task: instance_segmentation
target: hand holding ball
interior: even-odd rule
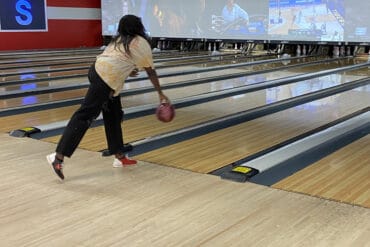
[[[169,122],[173,120],[175,116],[175,109],[173,105],[170,104],[172,103],[167,102],[163,102],[157,107],[156,111],[156,115],[157,119],[163,122]]]

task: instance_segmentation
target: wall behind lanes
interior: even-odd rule
[[[69,48],[92,47],[101,46],[103,43],[102,37],[100,0],[81,0],[77,1],[73,0],[47,0],[47,6],[46,10],[48,30],[46,31],[34,31],[30,32],[22,31],[14,31],[10,32],[2,31],[0,33],[0,50],[4,51],[9,50],[51,49],[56,48]]]

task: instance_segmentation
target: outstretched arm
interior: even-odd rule
[[[145,67],[147,68],[144,68],[151,82],[158,93],[160,101],[161,102],[170,102],[167,96],[163,94],[156,71],[156,70],[150,67]]]

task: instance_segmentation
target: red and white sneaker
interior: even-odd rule
[[[64,164],[63,161],[60,161],[55,158],[56,154],[57,153],[53,153],[46,156],[47,162],[52,166],[54,171],[58,176],[60,179],[64,180],[63,168]]]
[[[113,167],[120,168],[118,167],[133,165],[137,164],[137,161],[132,159],[130,159],[126,156],[123,156],[123,157],[119,159],[117,158],[115,158],[113,163]]]

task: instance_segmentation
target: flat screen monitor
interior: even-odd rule
[[[354,0],[260,0],[136,0],[102,0],[102,15],[103,35],[111,36],[116,34],[119,20],[124,14],[133,14],[141,17],[149,35],[153,37],[195,39],[263,40],[300,41],[329,41],[370,42],[370,18],[367,12],[370,8],[370,1]]]

